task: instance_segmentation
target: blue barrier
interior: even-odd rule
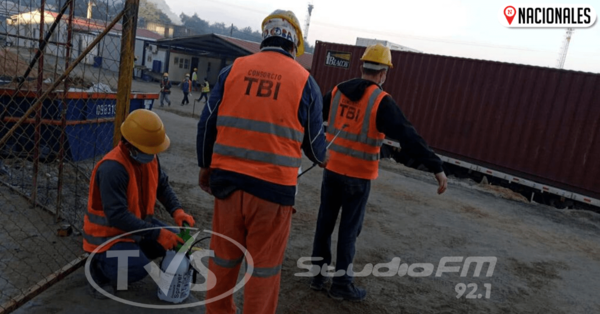
[[[116,94],[71,92],[64,97],[66,103],[65,150],[66,157],[73,161],[79,161],[106,154],[111,149],[114,135],[114,122],[116,103]],[[45,100],[41,108],[40,147],[39,151],[41,160],[52,160],[59,153],[62,124],[60,115],[63,106],[63,96],[55,94]],[[20,93],[16,96],[9,90],[0,90],[0,112],[6,110],[6,114],[0,127],[0,138],[4,135],[35,101],[37,97],[35,93]],[[1,155],[12,154],[18,155],[26,153],[31,156],[30,152],[34,150],[35,129],[34,125],[35,119],[31,115],[15,132],[11,138],[4,146],[0,152]],[[142,108],[152,110],[154,100],[158,98],[159,94],[150,94],[132,93],[130,100],[130,112]]]

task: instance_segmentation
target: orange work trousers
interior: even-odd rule
[[[237,190],[224,200],[215,199],[212,232],[210,248],[215,254],[209,261],[209,269],[215,276],[209,276],[207,284],[208,290],[206,294],[206,314],[236,314],[236,307],[233,300],[233,290],[238,278],[241,263],[244,258],[244,252],[237,246],[223,236],[228,237],[245,247],[250,258],[246,257],[246,262],[253,267],[252,275],[248,277],[248,270],[245,276],[248,280],[244,287],[244,313],[251,314],[268,314],[276,312],[280,283],[281,268],[290,231],[292,214],[293,210],[292,206],[284,206],[261,199],[241,190]],[[213,301],[209,299],[225,296],[223,299]]]

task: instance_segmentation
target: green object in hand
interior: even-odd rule
[[[179,244],[174,248],[178,253],[181,249],[181,248],[185,246],[184,252],[185,251],[189,250],[189,245],[191,244],[187,244],[188,240],[192,238],[191,234],[190,233],[189,224],[188,224],[184,222],[183,225],[184,228],[180,229],[180,233],[177,235],[184,240],[184,244]]]

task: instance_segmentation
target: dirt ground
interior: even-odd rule
[[[395,256],[406,264],[431,263],[437,268],[442,257],[497,257],[492,277],[486,277],[486,266],[479,277],[473,276],[473,266],[464,278],[457,273],[446,273],[440,276],[418,277],[405,276],[379,277],[372,276],[357,278],[355,284],[367,288],[368,298],[362,303],[337,302],[308,288],[309,279],[293,275],[306,270],[297,266],[299,258],[310,256],[318,209],[322,171],[317,167],[301,178],[295,207],[298,212],[293,216],[292,229],[283,269],[278,313],[445,313],[468,312],[513,313],[600,313],[600,242],[600,214],[575,210],[558,210],[542,205],[529,203],[521,196],[503,188],[479,185],[471,181],[450,179],[449,191],[439,197],[436,193],[436,184],[432,175],[404,167],[389,161],[382,161],[380,176],[373,183],[363,229],[357,243],[355,270],[362,270],[365,264],[389,263]],[[162,164],[185,207],[193,212],[199,225],[206,228],[211,226],[212,198],[197,187],[197,166],[195,149],[196,117],[190,117],[191,106],[178,106],[177,92],[174,91],[172,107],[154,107],[165,123],[172,142],[171,148],[162,156]],[[484,295],[479,299],[457,298],[456,285],[474,283],[479,285],[474,295]],[[490,298],[486,300],[484,284],[491,284]],[[311,165],[305,160],[304,169]]]
[[[355,283],[367,289],[367,299],[360,303],[333,301],[323,292],[309,290],[309,279],[294,275],[306,271],[297,265],[300,258],[310,256],[319,203],[322,169],[315,168],[301,178],[292,223],[292,228],[282,272],[278,313],[589,313],[600,313],[600,241],[600,215],[586,211],[554,209],[543,205],[529,203],[517,194],[501,188],[479,185],[470,181],[450,178],[449,190],[441,196],[437,195],[434,176],[384,160],[381,164],[379,178],[373,182],[363,229],[358,241],[354,269],[359,272],[368,264],[388,263],[396,257],[408,265],[428,263],[435,267],[433,275],[424,277],[394,275],[385,277],[369,276],[356,278]],[[181,92],[174,86],[171,107],[161,107],[155,102],[153,110],[162,117],[172,145],[161,157],[161,163],[185,209],[193,214],[200,229],[211,229],[213,198],[197,187],[198,171],[195,148],[197,117],[203,104],[180,106]],[[436,278],[438,265],[443,257],[478,257],[496,257],[496,265],[490,277],[486,276],[489,269],[486,264],[478,277],[474,276],[473,265],[463,278],[457,273],[445,273]],[[471,299],[464,297],[472,291],[471,285],[462,297],[457,297],[457,284],[478,284],[474,295],[483,297]],[[134,81],[133,90],[148,92],[158,90],[158,84]],[[123,305],[121,310],[135,313],[144,311]],[[235,298],[238,305],[243,306],[242,292],[237,292]],[[337,228],[332,241],[332,248],[336,246]],[[303,169],[309,168],[310,162],[305,158]],[[450,263],[446,266],[462,266],[462,263]],[[76,313],[65,310],[54,313]],[[489,289],[489,300],[484,296]]]

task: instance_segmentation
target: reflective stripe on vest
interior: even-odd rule
[[[229,146],[218,144],[214,144],[213,152],[221,155],[235,157],[243,159],[262,162],[271,164],[279,166],[290,167],[297,167],[301,166],[302,158],[296,158],[285,156],[259,151]]]
[[[356,150],[346,147],[338,145],[334,143],[334,144],[331,145],[330,149],[337,152],[356,158],[362,159],[368,161],[375,161],[379,160],[379,153],[373,154]]]
[[[84,215],[87,216],[89,221],[94,224],[108,227],[112,227],[111,226],[108,221],[108,217],[100,216],[89,212]],[[152,222],[152,220],[154,217],[154,215],[147,215],[144,219],[144,221],[148,222]]]
[[[297,130],[267,122],[228,116],[219,116],[217,120],[217,126],[223,126],[236,128],[268,134],[286,138],[301,143],[303,138],[303,133]]]

